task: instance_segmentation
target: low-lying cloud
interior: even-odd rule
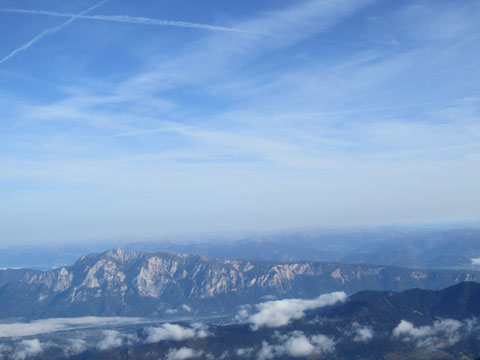
[[[353,334],[353,340],[356,342],[367,342],[374,338],[374,333],[373,329],[369,326],[361,326],[359,323],[355,322],[352,325],[352,329],[351,333]]]
[[[190,325],[192,327],[185,327],[180,325],[174,324],[166,323],[158,327],[150,327],[145,330],[147,334],[147,339],[144,341],[147,343],[153,343],[161,341],[168,340],[180,341],[192,338],[203,338],[209,335],[208,331],[204,324],[200,323],[194,323]]]
[[[252,348],[240,348],[235,351],[235,354],[240,357],[245,357],[249,358],[252,353],[254,349]]]
[[[105,326],[113,326],[135,324],[149,322],[148,320],[140,318],[120,317],[80,317],[78,318],[56,318],[37,320],[29,322],[4,323],[0,325],[0,338],[5,337],[23,337],[55,332],[60,331],[65,331],[78,329],[93,328]]]
[[[69,339],[70,345],[65,348],[64,351],[64,356],[69,357],[80,354],[88,349],[88,345],[86,341],[80,338]]]
[[[13,360],[24,360],[28,358],[34,357],[40,354],[45,350],[41,342],[37,339],[30,339],[28,340],[23,340],[18,343],[16,347],[15,351],[11,356]]]
[[[258,360],[265,360],[287,355],[293,357],[305,357],[315,355],[329,354],[335,351],[335,341],[330,337],[319,334],[320,335],[306,336],[302,331],[295,331],[285,335],[278,335],[278,344],[272,345],[263,340],[262,346],[257,355]]]
[[[192,310],[193,309],[189,306],[185,304],[183,304],[182,307],[182,309],[188,312],[191,312]]]
[[[433,349],[439,349],[455,345],[457,343],[463,338],[469,335],[474,331],[479,329],[478,322],[476,319],[470,319],[462,322],[451,319],[445,319],[447,320],[435,321],[432,325],[416,327],[411,323],[403,319],[398,326],[393,331],[393,335],[395,338],[399,338],[406,342],[414,342],[417,347]]]
[[[0,359],[23,360],[36,357],[42,353],[43,353],[45,348],[49,346],[42,343],[37,339],[20,340],[14,345],[0,344]]]
[[[122,346],[123,342],[123,340],[121,335],[118,331],[112,330],[106,330],[108,331],[104,331],[104,338],[97,344],[97,348],[102,351],[111,349],[116,348]]]
[[[126,345],[133,345],[139,341],[138,337],[134,334],[123,334],[118,331],[114,330],[106,330],[102,333],[104,333],[104,338],[97,343],[97,349],[103,351],[112,349],[120,347]]]
[[[274,328],[287,325],[290,321],[300,319],[305,315],[305,311],[336,304],[338,302],[344,302],[348,296],[343,292],[332,292],[334,293],[324,294],[313,300],[293,299],[288,299],[273,301],[269,301],[255,305],[257,312],[250,315],[247,309],[241,310],[237,315],[237,320],[252,324],[252,329],[256,330],[261,327],[267,327]]]
[[[183,360],[201,357],[203,353],[202,351],[196,351],[190,348],[186,347],[183,347],[179,349],[171,349],[167,352],[166,359],[167,360]]]
[[[86,341],[79,336],[66,334],[66,343],[58,344],[50,343],[42,343],[37,339],[29,339],[21,340],[22,337],[59,331],[78,330],[108,326],[128,325],[147,322],[147,320],[139,318],[130,318],[114,317],[108,318],[90,317],[82,318],[62,318],[48,319],[22,323],[0,324],[0,337],[18,338],[16,344],[9,346],[0,343],[0,359],[6,358],[16,360],[24,360],[41,354],[47,346],[57,347],[64,356],[69,357],[86,352],[90,347]],[[193,338],[203,338],[211,335],[206,324],[200,322],[196,322],[185,326],[167,323],[157,327],[148,327],[144,329],[144,336],[139,337],[136,333],[125,333],[112,329],[103,330],[103,337],[95,344],[90,346],[100,351],[106,351],[124,346],[131,346],[137,344],[158,342],[164,340],[182,341]],[[178,350],[173,349],[169,359],[180,359],[199,356],[197,351],[192,353],[182,348]]]
[[[480,265],[480,258],[473,258],[471,259],[472,265]]]

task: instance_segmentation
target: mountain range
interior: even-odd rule
[[[3,246],[0,250],[0,268],[35,268],[46,270],[71,264],[84,254],[105,251],[110,248],[121,246],[124,250],[143,251],[155,251],[166,250],[183,253],[192,253],[214,258],[226,258],[235,259],[240,258],[278,262],[319,261],[351,264],[362,263],[399,266],[412,268],[457,269],[480,269],[480,231],[478,227],[448,228],[444,229],[424,227],[407,228],[403,227],[331,229],[297,232],[287,232],[257,235],[253,234],[225,236],[187,237],[178,236],[169,238],[146,238],[134,240],[129,238],[98,240],[94,242],[84,241],[80,243],[56,244],[37,246]]]
[[[327,292],[342,291],[351,294],[364,290],[387,290],[398,291],[412,288],[439,289],[464,281],[480,281],[480,272],[466,270],[416,270],[397,267],[360,264],[355,265],[349,264],[304,261],[300,262],[278,262],[238,259],[213,259],[198,255],[167,252],[140,252],[115,249],[100,253],[90,254],[82,257],[72,265],[43,272],[32,270],[0,270],[0,280],[4,283],[0,288],[0,318],[25,318],[29,319],[94,315],[99,316],[143,316],[164,318],[181,315],[210,316],[231,315],[237,311],[239,305],[258,303],[267,299],[298,298],[313,298]]]
[[[434,268],[438,269],[453,268],[464,268],[475,269],[479,267],[472,264],[472,259],[478,259],[480,264],[480,228],[432,229],[411,229],[393,228],[391,229],[368,229],[287,233],[257,237],[247,237],[230,241],[181,242],[169,241],[145,241],[126,244],[127,249],[148,251],[162,249],[180,252],[188,252],[200,254],[210,257],[231,258],[243,258],[290,262],[307,260],[312,261],[331,261],[349,264],[365,263],[379,265],[389,265],[413,268]]]

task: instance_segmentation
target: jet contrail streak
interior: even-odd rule
[[[89,12],[104,4],[107,0],[103,0],[91,7],[77,14],[70,14],[68,20],[61,24],[57,26],[44,30],[29,41],[13,51],[8,55],[0,60],[0,64],[1,64],[17,55],[17,54],[26,50],[39,41],[44,38],[57,32],[61,30],[77,19],[85,15]]]
[[[83,15],[83,14],[76,17],[77,18],[95,20],[115,22],[141,24],[161,26],[171,26],[192,28],[209,30],[237,32],[249,33],[249,31],[235,28],[198,23],[194,23],[179,21],[162,20],[153,18],[135,17],[124,15]],[[75,14],[67,13],[63,13],[39,10],[8,9],[0,9],[0,12],[22,13],[52,16],[59,17],[71,17]]]

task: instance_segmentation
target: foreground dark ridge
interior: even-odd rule
[[[164,317],[171,313],[197,315],[231,314],[237,311],[236,305],[262,302],[266,297],[287,298],[312,298],[326,292],[343,291],[349,294],[368,289],[397,291],[416,287],[430,289],[440,289],[464,281],[480,281],[480,272],[464,270],[452,271],[415,270],[388,266],[360,265],[348,265],[337,263],[307,262],[283,263],[246,260],[212,259],[197,255],[166,252],[147,253],[115,249],[99,254],[92,254],[81,257],[74,265],[40,273],[26,271],[20,279],[14,279],[0,287],[0,318],[23,317],[27,318],[66,317],[91,315],[104,316],[124,315],[131,316],[153,316]]]
[[[140,343],[134,346],[127,346],[121,349],[99,353],[95,350],[79,355],[77,359],[114,360],[127,359],[148,360],[168,358],[168,355],[185,348],[205,359],[223,358],[234,359],[346,359],[366,360],[375,359],[420,360],[428,359],[471,360],[478,359],[480,354],[480,324],[478,320],[480,313],[480,284],[475,282],[464,282],[440,291],[414,289],[401,292],[383,291],[362,291],[348,298],[345,303],[309,311],[301,318],[279,327],[254,329],[248,324],[210,327],[210,335],[206,337],[193,337],[187,340],[175,341],[159,341],[153,344]]]

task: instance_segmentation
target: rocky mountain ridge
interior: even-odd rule
[[[257,303],[269,298],[310,298],[332,291],[344,291],[349,294],[368,289],[377,290],[402,290],[415,287],[431,289],[439,289],[464,281],[480,281],[480,273],[466,270],[450,271],[415,270],[396,267],[360,264],[348,265],[337,263],[305,262],[283,263],[237,259],[212,259],[199,255],[176,253],[165,251],[151,253],[114,249],[103,253],[82,256],[75,264],[44,272],[25,272],[21,278],[7,283],[0,287],[0,318],[20,317],[31,318],[92,315],[103,316],[166,316],[174,314],[210,315],[231,314],[237,310],[237,305]]]

